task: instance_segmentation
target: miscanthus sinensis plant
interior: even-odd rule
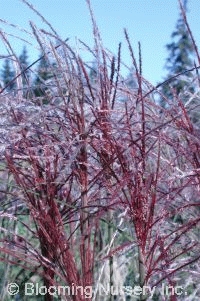
[[[126,29],[125,37],[132,61],[133,78],[137,83],[134,88],[128,87],[121,73],[122,51],[120,43],[116,56],[105,50],[88,0],[87,3],[91,16],[94,35],[94,48],[90,48],[81,41],[81,46],[92,55],[96,64],[95,77],[91,77],[91,68],[67,41],[63,41],[49,23],[41,16],[44,22],[49,25],[50,32],[39,29],[31,22],[32,31],[49,64],[50,78],[43,82],[44,92],[42,96],[34,96],[34,87],[29,83],[24,89],[30,92],[25,96],[17,58],[6,36],[1,34],[14,59],[16,67],[16,89],[12,92],[7,92],[5,87],[0,93],[1,117],[1,212],[0,260],[5,263],[1,283],[1,300],[10,300],[6,292],[6,285],[10,282],[16,282],[21,287],[17,298],[28,298],[23,294],[26,282],[39,283],[48,289],[53,285],[56,289],[61,285],[70,287],[93,287],[93,294],[86,294],[80,289],[68,295],[63,291],[59,297],[63,300],[77,301],[92,300],[197,300],[199,296],[199,275],[200,169],[200,138],[198,127],[194,125],[192,116],[198,111],[199,95],[199,87],[194,74],[194,80],[196,87],[194,95],[188,95],[188,101],[184,104],[179,96],[174,93],[174,98],[166,109],[161,108],[154,98],[159,93],[159,87],[154,87],[142,77],[141,62],[141,52],[139,46],[139,63],[137,63]],[[117,292],[115,297],[113,289],[129,285],[133,290]],[[50,290],[40,300],[56,300]],[[136,286],[141,288],[143,294],[133,293]],[[147,286],[152,289],[156,288],[152,297],[149,290],[142,290]],[[98,292],[102,285],[105,289],[103,296]],[[40,15],[26,0],[22,1]],[[162,288],[172,286],[168,292]],[[178,286],[180,291],[173,291]]]

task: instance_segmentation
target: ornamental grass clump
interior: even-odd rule
[[[78,301],[91,300],[128,300],[125,291],[114,297],[113,288],[128,286],[132,288],[131,300],[151,300],[150,290],[155,287],[153,300],[197,300],[199,296],[199,285],[197,280],[199,271],[199,178],[199,155],[200,139],[191,117],[191,112],[178,95],[174,95],[174,101],[164,110],[155,99],[159,93],[159,87],[154,87],[143,78],[141,48],[139,44],[139,63],[137,61],[126,29],[125,37],[132,61],[131,73],[136,86],[128,86],[121,72],[122,60],[122,47],[120,43],[116,56],[104,49],[89,0],[87,2],[92,21],[95,47],[91,48],[80,41],[80,45],[92,54],[96,69],[85,61],[70,44],[69,40],[62,40],[48,22],[42,17],[43,21],[49,26],[50,33],[31,23],[32,32],[42,51],[47,63],[47,71],[50,76],[37,87],[20,80],[23,72],[15,75],[16,88],[10,93],[5,86],[0,93],[2,122],[1,139],[1,213],[0,260],[7,263],[6,272],[1,282],[1,300],[10,300],[6,292],[6,285],[10,282],[16,282],[20,288],[18,297],[27,300],[25,294],[26,283],[38,284],[47,288],[47,294],[37,297],[49,301],[57,299],[51,292],[50,288],[58,289],[60,285],[68,287],[70,291],[59,290],[62,300]],[[7,38],[1,34],[18,67],[18,60]],[[136,286],[141,288],[142,293],[138,296],[133,290]],[[175,290],[176,286],[183,289],[184,293],[179,296]],[[92,295],[81,289],[92,287]],[[171,287],[170,295],[164,291],[164,287]],[[26,0],[22,1],[41,16]],[[196,102],[198,98],[199,88],[196,84]],[[104,295],[99,294],[103,285]],[[33,63],[28,69],[34,69]]]

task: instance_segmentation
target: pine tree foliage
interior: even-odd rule
[[[3,84],[4,87],[12,80],[15,74],[13,70],[12,69],[11,64],[9,59],[5,59],[3,67],[1,73],[1,77]],[[7,87],[7,91],[11,91],[16,86],[14,85],[16,84],[12,83]]]
[[[49,62],[47,58],[47,57],[42,54],[40,57],[41,57],[37,70],[37,73],[36,78],[34,83],[36,88],[35,88],[34,92],[36,97],[40,97],[45,95],[48,88],[47,86],[47,82],[51,77],[52,79],[52,67]]]
[[[90,69],[89,75],[90,79],[91,80],[93,84],[95,84],[97,79],[97,68],[98,70],[97,62],[93,61],[92,64],[91,68]]]
[[[169,56],[166,61],[166,65],[165,67],[168,71],[167,79],[175,75],[185,71],[193,67],[194,55],[194,48],[192,42],[188,33],[187,28],[185,22],[181,13],[180,15],[175,28],[171,35],[172,42],[166,45],[166,48],[169,54]],[[173,93],[178,94],[183,91],[190,86],[190,81],[192,77],[192,73],[188,71],[184,77],[178,77],[169,83],[168,83],[162,87],[162,92],[167,98],[172,99]],[[184,8],[187,12],[187,1],[184,1]]]
[[[28,70],[25,72],[22,71],[27,68],[29,64],[28,61],[28,54],[26,46],[24,46],[21,54],[19,57],[20,68],[22,73],[22,80],[24,85],[26,86],[28,84],[30,76],[30,70]]]
[[[134,74],[135,74],[134,68],[131,68],[131,69],[126,79],[126,83],[129,88],[135,89],[137,88],[137,84],[136,77]]]

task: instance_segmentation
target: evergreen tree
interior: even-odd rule
[[[93,84],[96,83],[97,79],[97,67],[98,69],[97,63],[98,62],[94,61],[93,60],[92,65],[89,72],[89,77],[91,81]]]
[[[4,87],[9,83],[11,82],[15,75],[15,73],[12,69],[10,62],[10,60],[9,59],[5,59],[2,71],[1,72],[1,77],[3,84]],[[11,83],[7,88],[6,90],[9,91],[13,90],[15,86],[15,83]]]
[[[27,50],[26,46],[24,46],[21,54],[19,57],[19,60],[21,72],[28,67],[29,63],[28,62],[28,57]],[[27,86],[29,82],[30,74],[30,70],[28,70],[24,72],[23,71],[22,76],[23,86]]]
[[[133,67],[132,67],[126,79],[126,83],[129,88],[135,89],[137,88],[137,84],[136,80],[135,71]]]
[[[193,67],[193,60],[194,50],[192,42],[190,39],[185,22],[182,15],[181,13],[177,22],[176,27],[174,31],[171,35],[172,41],[171,43],[166,45],[166,47],[169,53],[169,57],[167,58],[166,65],[166,69],[168,70],[168,74],[166,80],[175,75]],[[186,87],[188,90],[190,85],[189,81],[192,76],[192,72],[188,72],[182,77],[178,77],[170,82],[162,86],[162,92],[168,99],[172,99],[172,95],[171,88],[174,89],[177,94],[184,91]],[[184,8],[187,12],[187,0],[184,0]]]
[[[41,55],[41,58],[38,65],[37,71],[37,75],[34,83],[35,87],[34,91],[35,95],[36,96],[38,97],[46,95],[46,90],[47,92],[48,88],[46,81],[53,77],[52,71],[53,65],[51,65],[46,57],[47,56]],[[44,102],[46,103],[46,99]]]

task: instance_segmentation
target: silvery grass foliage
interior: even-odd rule
[[[20,271],[16,280],[21,286],[21,296],[25,281],[40,282],[47,287],[60,285],[93,287],[93,296],[88,298],[78,290],[76,295],[67,296],[63,294],[62,299],[75,301],[88,300],[114,300],[114,295],[99,296],[98,286],[108,284],[110,288],[122,286],[156,287],[154,300],[197,300],[199,296],[199,213],[200,165],[199,150],[200,142],[197,129],[193,125],[188,108],[191,97],[185,105],[179,96],[174,93],[174,99],[166,109],[162,109],[153,98],[159,89],[153,86],[142,77],[142,58],[139,44],[139,63],[137,63],[126,29],[125,37],[130,53],[134,72],[132,76],[137,83],[134,88],[129,87],[121,74],[122,52],[120,43],[116,56],[111,54],[104,48],[94,17],[89,0],[87,2],[91,16],[94,35],[94,49],[80,42],[82,46],[92,54],[97,66],[95,79],[90,77],[91,68],[71,46],[68,41],[63,41],[49,23],[26,0],[22,1],[38,14],[49,27],[49,32],[39,29],[31,22],[32,33],[49,63],[52,77],[43,83],[45,87],[45,96],[34,97],[34,90],[29,82],[29,98],[24,97],[22,81],[17,77],[17,87],[15,91],[7,93],[5,88],[1,93],[1,181],[1,229],[0,260],[9,264],[3,284],[5,289],[13,266],[30,273],[29,278],[22,278]],[[185,292],[180,295],[161,295],[162,285],[174,287],[181,286]],[[138,296],[131,295],[132,300],[152,300],[147,292]],[[6,36],[2,33],[5,43],[11,52],[17,67],[17,58]],[[46,294],[43,300],[55,300],[51,294]],[[126,300],[126,296],[117,295],[115,301]],[[2,299],[6,300],[5,290],[2,288]],[[195,99],[199,97],[197,81]],[[60,45],[55,47],[55,40]]]

